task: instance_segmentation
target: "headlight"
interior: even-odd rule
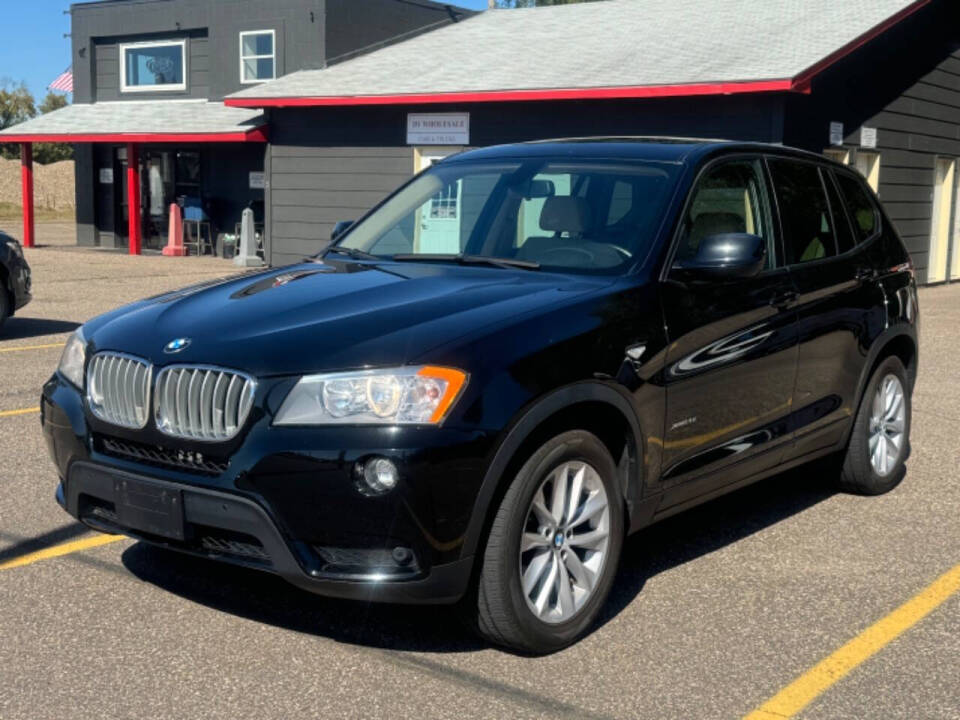
[[[466,384],[467,375],[460,370],[427,366],[304,376],[297,384],[284,401],[274,421],[274,425],[399,424],[440,424]]]
[[[71,335],[64,348],[58,370],[62,375],[79,389],[83,390],[84,382],[84,372],[86,348],[86,342],[82,330],[78,329]]]

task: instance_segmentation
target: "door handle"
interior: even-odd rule
[[[856,270],[854,277],[856,281],[861,282],[870,281],[875,279],[878,277],[878,273],[875,268],[861,267]]]
[[[790,290],[774,294],[774,295],[769,302],[770,306],[779,309],[786,309],[796,303],[799,298],[799,293],[792,290]]]

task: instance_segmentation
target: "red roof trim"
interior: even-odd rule
[[[809,86],[814,77],[820,74],[828,68],[912,15],[930,3],[932,0],[918,0],[833,53],[801,73],[794,80],[795,89],[802,92],[809,92]]]
[[[247,131],[222,133],[147,133],[135,134],[113,133],[85,134],[81,133],[59,134],[0,134],[0,143],[23,143],[46,142],[73,143],[98,143],[102,142],[135,143],[226,143],[231,142],[264,143],[268,141],[267,127],[264,126]]]
[[[793,82],[787,79],[761,81],[650,86],[629,86],[598,88],[581,88],[538,90],[516,90],[481,92],[385,95],[272,98],[228,98],[223,101],[227,106],[256,108],[281,107],[418,104],[459,103],[595,99],[675,97],[785,91],[793,89]]]

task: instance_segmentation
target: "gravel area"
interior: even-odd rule
[[[46,165],[34,163],[34,190],[35,208],[47,210],[67,210],[75,207],[75,185],[74,160],[68,160]],[[6,204],[21,206],[21,164],[19,159],[8,159],[0,158],[0,205]]]

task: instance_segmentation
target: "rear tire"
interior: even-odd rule
[[[911,422],[911,399],[906,371],[899,358],[892,356],[885,359],[878,365],[866,386],[854,424],[842,467],[839,487],[848,492],[866,495],[879,495],[890,491],[901,482],[906,472],[905,462],[909,454],[909,437]]]
[[[590,628],[606,600],[614,579],[624,539],[624,513],[616,466],[606,447],[592,433],[571,430],[553,438],[536,451],[518,472],[497,510],[482,559],[472,624],[489,641],[525,652],[541,654],[557,651],[575,642]]]

